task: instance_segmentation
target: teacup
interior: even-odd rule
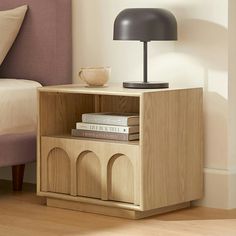
[[[105,84],[106,84],[110,77],[111,69],[110,67],[95,67],[93,68],[81,68],[81,70],[79,73],[79,78],[85,82],[90,86],[102,86]]]

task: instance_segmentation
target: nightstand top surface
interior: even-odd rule
[[[186,89],[196,89],[200,87],[186,88],[179,88],[159,89],[131,89],[123,88],[121,83],[119,84],[109,84],[103,87],[88,87],[87,85],[81,84],[70,84],[66,85],[48,86],[43,87],[38,89],[39,91],[44,92],[50,92],[69,93],[73,93],[90,94],[103,95],[107,95],[136,96],[140,96],[145,93],[157,92],[166,91],[170,91]]]

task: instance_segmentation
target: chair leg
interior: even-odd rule
[[[23,164],[24,165],[20,165],[12,166],[12,171],[13,187],[13,191],[22,191],[22,187],[23,183],[24,173],[25,165]]]

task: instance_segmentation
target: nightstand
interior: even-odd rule
[[[141,90],[125,89],[120,85],[111,85],[101,88],[89,88],[82,85],[46,86],[38,90],[39,97],[38,161],[37,191],[38,195],[46,197],[48,206],[77,210],[135,219],[188,207],[191,201],[201,199],[203,192],[203,101],[201,88],[166,89],[162,90]],[[116,141],[74,137],[70,135],[71,129],[75,127],[76,122],[81,121],[82,114],[91,112],[138,112],[140,116],[140,141]]]

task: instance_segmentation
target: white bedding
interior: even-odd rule
[[[36,129],[36,123],[37,101],[37,88],[42,86],[37,82],[28,80],[12,79],[0,79],[0,135],[4,134],[21,133],[35,131]]]

